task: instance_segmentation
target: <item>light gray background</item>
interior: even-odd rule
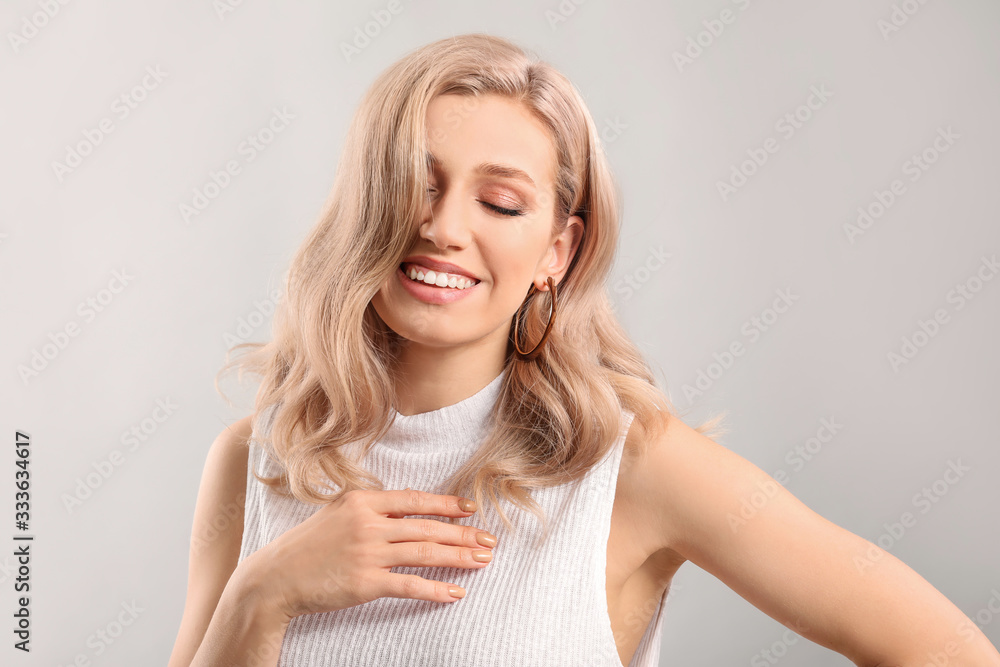
[[[941,590],[1000,644],[1000,622],[986,605],[1000,601],[997,339],[1000,281],[974,282],[983,257],[996,258],[999,248],[997,183],[1000,6],[987,0],[917,3],[852,0],[838,3],[752,2],[411,2],[349,63],[340,49],[387,2],[243,2],[221,16],[212,2],[74,2],[62,7],[23,45],[10,42],[41,5],[21,0],[3,5],[0,260],[5,361],[2,379],[4,544],[12,544],[14,430],[32,435],[33,639],[30,658],[11,649],[12,547],[0,549],[5,664],[66,665],[81,653],[98,665],[163,664],[172,648],[184,601],[190,523],[206,449],[224,425],[247,413],[253,388],[227,384],[244,403],[231,409],[216,395],[211,380],[242,320],[253,320],[251,339],[266,339],[270,321],[258,315],[328,195],[349,118],[362,93],[382,69],[414,47],[457,33],[483,31],[512,38],[565,71],[587,100],[624,191],[625,213],[619,260],[609,282],[621,317],[690,423],[728,408],[732,431],[720,441],[772,474],[784,469],[789,490],[826,518],[874,542],[908,510],[917,520],[889,549]],[[774,644],[784,665],[847,665],[847,659],[793,635],[696,566],[680,569],[666,614],[661,665],[747,665]],[[243,171],[187,225],[178,211],[231,158]],[[771,136],[780,148],[725,202],[716,185]],[[852,243],[843,229],[897,178],[906,192]],[[61,182],[52,165],[108,117],[115,129]],[[142,609],[135,623],[100,655],[89,638],[132,600]],[[125,458],[74,512],[62,500],[117,448]],[[924,514],[912,499],[958,460],[972,469]],[[904,170],[907,159],[932,147],[938,130],[950,127],[959,137],[915,183]],[[249,164],[237,147],[266,125],[277,107],[295,117]],[[909,362],[894,369],[888,360],[941,308],[949,318]],[[38,375],[23,381],[18,370],[72,322],[81,327]],[[734,19],[683,69],[673,58],[727,8]],[[814,85],[833,93],[790,138],[775,125],[806,102]],[[742,327],[769,307],[780,289],[798,297],[755,342]],[[785,457],[816,435],[824,417],[844,425],[801,469]],[[132,452],[120,439],[168,399],[178,407]],[[111,103],[141,83],[148,66],[166,75],[124,119]],[[887,37],[878,25],[905,3],[919,10]],[[746,350],[719,374],[709,367],[735,341]],[[691,400],[684,393],[702,371],[716,375],[706,393]],[[960,310],[948,292],[968,281],[979,290]],[[91,321],[77,308],[81,301],[112,296]],[[119,293],[104,292],[117,269],[134,277]],[[653,250],[670,254],[658,267]]]

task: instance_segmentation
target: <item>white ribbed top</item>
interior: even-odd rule
[[[550,518],[551,532],[541,544],[541,523],[531,514],[504,500],[501,504],[517,530],[509,533],[490,505],[456,522],[486,530],[498,537],[492,562],[482,569],[397,567],[393,571],[456,584],[466,588],[467,596],[451,604],[399,598],[382,598],[344,610],[299,616],[290,622],[282,646],[278,667],[332,666],[369,667],[450,667],[464,665],[507,667],[622,667],[611,627],[606,595],[606,556],[616,482],[625,439],[633,414],[625,412],[625,427],[611,452],[585,476],[578,488],[572,484],[533,490],[533,496]],[[499,395],[505,371],[481,390],[456,404],[408,417],[394,411],[394,420],[386,436],[374,445],[363,462],[390,490],[410,487],[431,492],[443,492],[443,483],[475,452],[487,434],[488,417]],[[251,436],[244,529],[240,561],[312,515],[319,507],[277,495],[249,473],[274,474],[280,469],[264,452],[256,438]],[[664,590],[629,667],[654,667],[658,664],[664,604],[668,593]]]

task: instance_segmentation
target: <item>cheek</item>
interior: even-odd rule
[[[498,269],[494,276],[494,282],[491,287],[491,300],[497,308],[507,314],[513,315],[524,301],[530,288],[535,266],[522,261],[509,260],[504,264],[502,272]]]
[[[486,259],[494,282],[494,290],[520,303],[528,291],[543,256],[542,241],[527,234],[522,233],[488,245],[492,251]]]
[[[392,323],[394,316],[399,313],[400,309],[405,307],[409,298],[395,275],[390,275],[371,299],[371,305],[380,318],[387,323]]]

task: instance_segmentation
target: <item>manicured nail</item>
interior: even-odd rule
[[[478,543],[484,546],[492,548],[496,545],[496,538],[492,535],[488,533],[484,532],[479,532],[476,537]]]
[[[461,510],[468,512],[476,512],[477,506],[474,500],[463,498],[458,503]]]
[[[488,550],[473,550],[472,554],[475,561],[480,562],[490,562],[492,559],[492,552]]]
[[[449,594],[456,598],[463,598],[467,592],[463,588],[455,586],[449,586]]]

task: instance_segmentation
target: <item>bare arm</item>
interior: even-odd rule
[[[934,655],[944,655],[950,667],[1000,667],[1000,654],[978,627],[937,589],[893,555],[815,513],[757,466],[709,439],[674,417],[661,441],[651,443],[636,480],[655,508],[654,528],[663,538],[663,545],[711,573],[759,609],[806,638],[842,654],[860,666],[925,665]]]
[[[281,646],[290,618],[275,610],[274,605],[257,594],[260,589],[252,580],[254,576],[248,565],[252,558],[248,558],[240,566],[230,579],[224,591],[201,644],[189,667],[273,667],[277,665]]]
[[[203,471],[193,522],[190,550],[187,594],[182,621],[168,666],[249,664],[238,659],[235,654],[258,649],[268,634],[279,628],[283,635],[285,624],[266,611],[259,611],[252,580],[244,567],[250,559],[237,568],[242,537],[248,460],[247,442],[251,434],[251,417],[246,417],[223,430],[211,445]],[[276,665],[278,655],[275,650],[273,662],[260,664]]]

